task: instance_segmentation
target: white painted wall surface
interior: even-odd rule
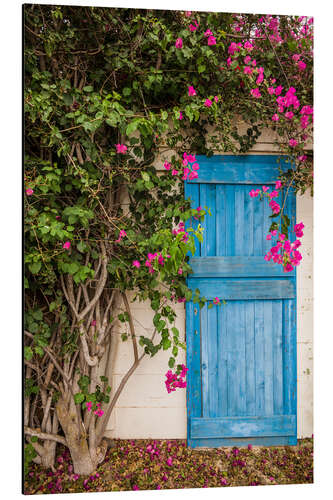
[[[170,352],[160,352],[152,358],[146,357],[128,382],[118,401],[108,426],[108,436],[125,439],[130,438],[186,438],[186,393],[184,388],[168,394],[164,384]],[[313,205],[311,195],[307,194],[297,198],[297,221],[306,224],[302,241],[302,251],[303,259],[297,271],[297,357],[297,378],[298,400],[297,421],[299,438],[312,436],[313,430],[313,275],[312,265],[313,249]],[[125,329],[120,327],[117,331],[116,340],[117,347],[114,360],[110,369],[112,376],[112,386],[115,391],[120,381],[133,361],[133,354],[130,341],[122,342],[120,335]],[[130,304],[135,321],[137,336],[153,332],[152,324],[153,313],[145,303],[136,301]],[[185,309],[183,304],[177,304],[176,309],[177,315],[176,326],[184,337],[185,329]],[[255,153],[262,152],[266,154],[273,151],[272,142],[266,141],[256,146]],[[185,362],[185,352],[180,352],[177,363]]]

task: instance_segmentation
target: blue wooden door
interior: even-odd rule
[[[265,261],[264,256],[272,245],[266,238],[271,221],[268,217],[271,213],[267,200],[262,202],[249,196],[249,191],[267,185],[273,188],[279,173],[275,156],[229,156],[199,157],[199,178],[185,183],[185,195],[191,199],[193,208],[208,206],[212,215],[207,215],[204,224],[203,244],[197,244],[195,256],[190,259],[193,271],[187,282],[194,291],[197,287],[210,303],[216,296],[226,301],[226,305],[200,308],[192,302],[186,304],[187,365],[189,369],[187,393],[188,429],[188,446],[193,447],[204,446],[208,447],[254,445],[292,445],[297,443],[296,412],[296,273],[283,273],[282,266]],[[296,202],[294,193],[289,193],[285,210],[294,225],[295,221]],[[281,168],[289,168],[284,163]]]

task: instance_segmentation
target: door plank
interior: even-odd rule
[[[278,415],[280,416],[244,417],[205,418],[191,418],[190,427],[190,435],[192,439],[196,438],[233,437],[239,438],[246,437],[291,436],[295,434],[296,422],[296,415]]]

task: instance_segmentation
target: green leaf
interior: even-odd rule
[[[74,395],[74,400],[75,404],[81,404],[85,399],[85,395],[82,393],[78,393]]]
[[[27,361],[30,361],[31,360],[33,356],[33,352],[31,347],[29,346],[25,346],[24,349],[24,356]]]
[[[36,436],[31,436],[30,440],[31,438],[31,442],[37,442],[38,441],[38,437]]]
[[[94,87],[89,85],[84,87],[83,86],[83,91],[87,92],[91,92],[95,89],[92,88]]]
[[[41,356],[43,356],[44,352],[42,348],[38,346],[34,347],[34,349],[35,353]]]
[[[32,274],[36,274],[40,271],[41,267],[41,262],[39,261],[33,263],[28,266],[30,271]]]
[[[171,357],[170,357],[168,364],[169,367],[172,368],[174,367],[175,363],[175,358]]]
[[[135,131],[137,130],[139,123],[140,122],[136,119],[129,123],[129,124],[126,129],[126,135],[130,135]]]

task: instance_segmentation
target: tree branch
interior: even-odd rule
[[[40,439],[48,440],[57,442],[66,446],[67,446],[67,443],[65,438],[64,437],[49,433],[45,433],[37,430],[36,429],[32,429],[26,426],[24,428],[24,433],[31,436],[36,436]]]

